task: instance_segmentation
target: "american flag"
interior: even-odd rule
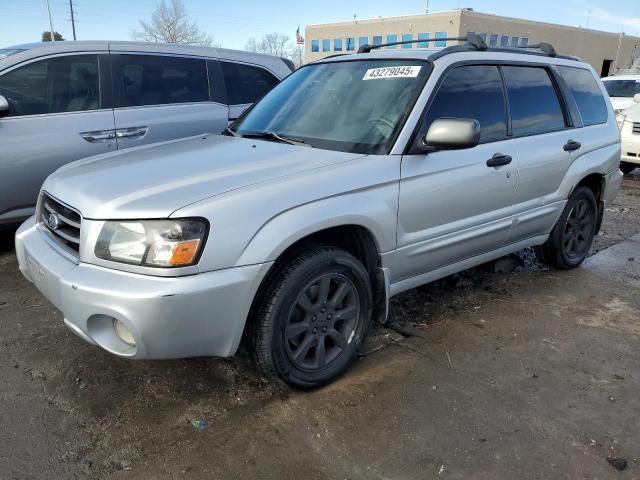
[[[296,31],[296,44],[300,45],[304,45],[304,38],[300,33],[299,25]]]

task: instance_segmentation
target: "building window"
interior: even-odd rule
[[[402,42],[409,42],[413,40],[413,34],[402,34]],[[412,44],[411,43],[407,43],[402,45],[402,48],[412,48]]]
[[[436,32],[435,35],[435,39],[436,39],[435,43],[435,47],[446,47],[446,40],[444,40],[447,36],[447,32]]]
[[[330,43],[331,43],[329,39],[323,39],[322,42],[323,52],[329,52],[330,50]]]
[[[334,51],[342,51],[342,40],[341,38],[338,38],[334,39]]]
[[[358,46],[361,47],[368,44],[368,37],[366,36],[361,36],[359,37]]]
[[[521,46],[525,47],[528,46],[529,41],[528,37],[523,37],[521,40]]]
[[[498,36],[497,34],[491,34],[489,38],[490,38],[489,42],[491,46],[497,46]]]
[[[382,43],[382,36],[373,36],[373,45],[381,45]]]
[[[429,33],[418,33],[418,40],[426,40],[418,43],[418,48],[428,48],[429,46],[428,42],[429,38]]]
[[[483,32],[482,32],[478,34],[482,39],[482,40],[486,42],[487,38],[487,34]]]
[[[314,52],[319,52],[319,40],[312,40],[311,43],[311,51]]]
[[[503,35],[501,36],[500,45],[503,47],[507,47],[509,44],[509,36]]]
[[[355,50],[355,37],[348,37],[346,40],[346,49],[347,51],[351,51]]]
[[[397,35],[393,34],[389,34],[391,35],[387,35],[387,43],[396,43],[397,41]],[[391,45],[386,48],[396,49],[396,45]]]
[[[516,47],[518,46],[519,41],[519,37],[515,36],[511,37],[511,46]]]

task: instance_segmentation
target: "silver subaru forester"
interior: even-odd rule
[[[565,270],[583,262],[606,208],[621,186],[619,131],[603,85],[591,67],[576,58],[560,56],[546,43],[530,49],[488,48],[480,38],[470,35],[463,44],[436,50],[362,48],[359,53],[326,59],[304,66],[278,85],[221,136],[205,135],[93,157],[62,167],[43,183],[36,215],[23,224],[15,238],[21,272],[64,314],[64,323],[81,338],[118,356],[139,359],[233,355],[244,337],[264,375],[301,388],[323,385],[339,376],[352,363],[373,319],[385,321],[390,296],[532,245],[544,263]]]

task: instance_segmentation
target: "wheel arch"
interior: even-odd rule
[[[604,213],[604,202],[602,198],[605,186],[605,176],[598,173],[590,173],[580,180],[571,191],[571,195],[577,188],[584,186],[592,190],[596,199],[597,207],[596,235],[600,230]]]
[[[388,297],[388,286],[381,265],[381,252],[379,248],[379,244],[371,230],[361,224],[349,223],[324,228],[314,231],[292,241],[282,250],[262,280],[252,300],[242,336],[246,336],[267,289],[273,280],[287,263],[298,254],[315,245],[325,245],[340,248],[351,254],[361,262],[369,275],[371,283],[374,305],[373,319],[386,318]]]

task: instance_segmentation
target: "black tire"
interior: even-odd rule
[[[587,256],[595,234],[598,216],[596,200],[592,190],[583,186],[577,188],[570,197],[562,213],[545,244],[537,248],[536,252],[540,261],[549,266],[561,269],[570,269],[579,266]]]
[[[273,275],[261,299],[252,322],[249,337],[255,362],[268,379],[279,379],[291,386],[305,389],[319,387],[332,381],[344,373],[355,359],[370,326],[373,301],[369,275],[361,263],[353,256],[344,250],[327,246],[311,247],[292,258]]]
[[[620,170],[625,174],[629,174],[635,170],[639,165],[631,163],[625,162],[621,162],[620,165]]]

